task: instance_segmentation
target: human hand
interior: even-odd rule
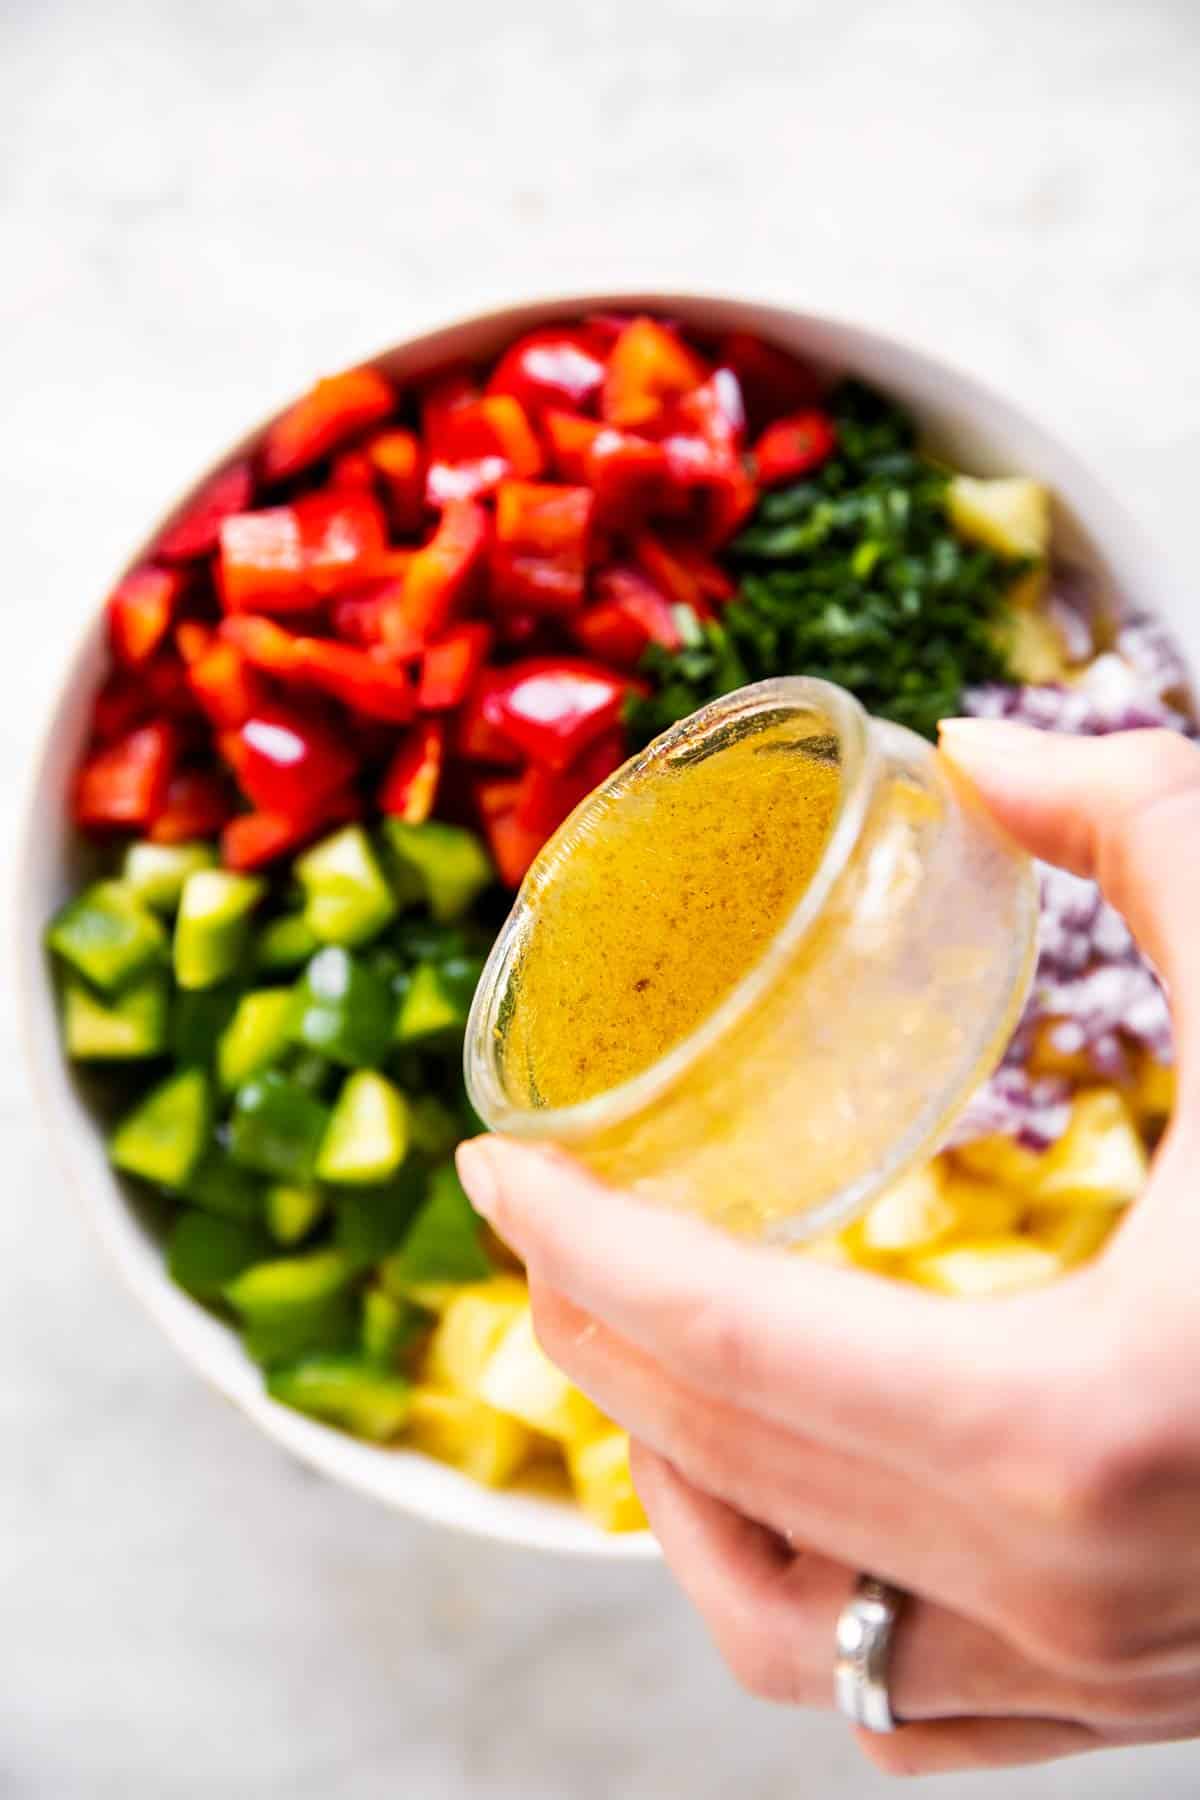
[[[1096,740],[1054,739],[1004,723],[952,721],[943,745],[1002,821],[1036,855],[1097,879],[1164,976],[1171,995],[1179,1067],[1178,1108],[1145,1194],[1101,1258],[1047,1289],[982,1302],[950,1301],[870,1275],[739,1243],[695,1220],[651,1209],[606,1187],[560,1153],[492,1138],[462,1148],[459,1171],[476,1205],[526,1262],[541,1343],[568,1375],[633,1435],[635,1480],[666,1557],[741,1682],[762,1697],[810,1706],[831,1706],[835,1622],[864,1568],[908,1592],[891,1659],[891,1693],[901,1730],[859,1739],[874,1762],[897,1773],[1019,1764],[1098,1747],[1200,1735],[1200,1344],[1194,1168],[1200,1148],[1200,754],[1176,735],[1141,732]]]

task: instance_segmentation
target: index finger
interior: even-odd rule
[[[1018,1317],[1036,1303],[1037,1296],[1017,1296],[983,1305],[947,1301],[861,1272],[834,1268],[734,1240],[698,1220],[663,1211],[613,1190],[561,1153],[493,1136],[459,1148],[459,1173],[476,1206],[525,1261],[531,1275],[639,1346],[679,1378],[840,1449],[859,1452],[913,1473],[962,1471],[964,1455],[982,1461],[1010,1438],[1020,1346],[1035,1338]]]

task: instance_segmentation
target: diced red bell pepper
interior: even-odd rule
[[[492,561],[492,590],[497,601],[549,612],[569,611],[583,603],[591,526],[595,502],[593,493],[583,487],[509,480],[501,483],[496,496],[495,544]]]
[[[349,789],[326,798],[320,805],[301,815],[256,811],[238,815],[230,820],[221,834],[221,860],[226,867],[242,872],[254,871],[298,850],[324,830],[361,816],[361,803],[353,790]]]
[[[690,606],[701,618],[712,616],[710,603],[723,604],[733,598],[737,588],[732,580],[718,563],[692,542],[676,539],[669,542],[648,530],[637,534],[633,547],[637,562],[650,578],[673,602]]]
[[[364,648],[380,644],[382,637],[382,611],[384,603],[383,594],[368,589],[334,597],[330,607],[330,621],[333,632],[338,638]],[[397,598],[402,588],[398,587],[392,598]]]
[[[189,665],[187,679],[201,709],[219,730],[239,726],[267,703],[264,687],[258,675],[241,651],[232,644],[216,640],[206,652]]]
[[[365,366],[321,379],[268,429],[262,453],[262,468],[267,481],[281,480],[311,466],[356,433],[382,421],[392,412],[396,400],[390,383],[374,369]]]
[[[383,486],[393,527],[403,536],[420,530],[424,516],[425,458],[419,439],[413,431],[397,428],[374,436],[365,446],[365,454]]]
[[[220,529],[220,588],[226,609],[277,612],[309,610],[319,598],[362,579],[365,570],[387,547],[383,515],[372,497],[359,491],[333,489],[305,496],[289,505],[226,517]]]
[[[235,645],[255,667],[281,681],[312,686],[332,696],[356,712],[393,723],[407,723],[417,706],[413,684],[405,669],[378,659],[367,650],[331,641],[290,633],[268,619],[246,614],[228,616],[220,627],[221,636]]]
[[[830,416],[819,409],[810,409],[778,420],[767,428],[755,444],[753,452],[759,481],[765,487],[797,479],[819,467],[834,453],[837,445],[836,429]]]
[[[429,467],[426,483],[426,498],[431,506],[440,507],[450,500],[475,498],[493,490],[506,476],[528,478],[539,475],[545,463],[542,448],[519,402],[510,395],[499,394],[459,404],[448,413],[441,428],[438,454]]]
[[[341,737],[324,724],[293,709],[273,705],[259,709],[236,730],[222,733],[218,747],[251,804],[260,811],[282,813],[297,819],[310,816],[329,795],[343,789],[356,773],[356,760]]]
[[[422,711],[440,711],[458,707],[470,691],[490,649],[493,635],[489,626],[479,621],[458,626],[427,645],[422,662],[418,694],[418,705]]]
[[[250,459],[241,459],[231,464],[205,484],[185,507],[179,518],[160,535],[155,548],[156,557],[171,562],[189,561],[206,555],[216,549],[222,521],[232,514],[246,511],[252,504],[255,487],[252,465]]]
[[[84,829],[145,829],[162,810],[177,752],[176,733],[170,724],[160,721],[135,728],[122,738],[88,755],[77,775],[73,800],[73,818]]]
[[[544,413],[541,423],[550,445],[552,463],[557,473],[570,483],[583,484],[589,481],[589,453],[596,440],[606,428],[596,421],[570,412],[552,409]]]
[[[150,714],[157,718],[165,716],[178,720],[194,719],[199,709],[196,696],[191,686],[189,667],[170,647],[161,650],[138,673],[138,683],[145,695]]]
[[[446,433],[451,415],[459,408],[478,399],[481,393],[474,374],[469,368],[459,366],[447,370],[427,383],[421,392],[420,403],[421,434],[427,454],[431,457],[441,456],[446,442]]]
[[[180,769],[169,781],[162,809],[154,818],[149,831],[151,841],[172,844],[215,836],[233,815],[234,807],[230,790],[224,778],[216,770],[196,769]]]
[[[516,341],[502,356],[487,385],[488,395],[513,395],[532,416],[551,408],[589,409],[597,402],[604,380],[608,344],[601,333],[586,326],[569,328],[550,326],[532,331]]]
[[[460,756],[469,762],[494,764],[506,767],[519,766],[523,759],[519,747],[491,721],[494,698],[509,680],[508,671],[484,668],[456,716],[454,748]]]
[[[530,764],[520,783],[515,805],[515,823],[546,840],[585,797],[624,763],[626,752],[623,734],[619,728],[608,732],[589,746],[568,770],[554,772],[539,764]]]
[[[705,380],[708,370],[702,359],[685,344],[677,334],[650,317],[640,316],[631,321],[619,335],[610,354],[601,397],[601,415],[605,421],[620,428],[640,428],[651,424],[661,416],[664,402],[694,389]]]
[[[719,360],[722,365],[732,368],[740,383],[751,428],[758,431],[770,420],[817,403],[823,394],[821,378],[812,366],[751,333],[738,331],[726,334],[719,343]]]
[[[147,564],[133,570],[121,580],[109,596],[106,607],[110,647],[116,661],[126,668],[137,668],[148,662],[166,637],[183,590],[185,578],[181,571]]]
[[[546,657],[527,659],[497,672],[501,679],[489,689],[481,704],[485,720],[529,757],[555,771],[569,767],[589,744],[618,722],[630,684],[629,679],[598,664],[579,658]]]
[[[139,682],[124,671],[117,670],[108,675],[95,697],[91,723],[94,737],[99,744],[109,744],[125,736],[148,717],[150,710],[148,698]]]
[[[503,885],[511,889],[517,888],[542,848],[545,840],[543,832],[523,825],[518,820],[515,807],[485,809],[481,800],[480,805],[484,833],[492,860]],[[521,784],[502,783],[497,786],[508,787]]]
[[[672,410],[674,427],[681,432],[699,437],[710,450],[716,460],[722,463],[738,450],[745,436],[745,413],[743,397],[736,375],[729,369],[723,367],[715,370],[707,380],[678,399]]]
[[[472,795],[480,819],[486,822],[504,813],[514,811],[520,800],[523,778],[519,776],[497,775],[479,779],[472,786]]]
[[[683,490],[699,491],[705,503],[705,538],[712,544],[722,542],[751,511],[756,499],[756,487],[742,460],[741,447],[745,424],[742,398],[737,379],[728,368],[720,368],[702,384],[676,400],[664,415],[668,429],[662,441],[672,480]]]
[[[385,605],[383,616],[383,640],[399,654],[407,654],[444,629],[453,610],[483,558],[490,538],[490,520],[485,508],[472,500],[448,502],[433,536],[412,558],[399,598]]]
[[[573,634],[583,649],[600,660],[620,668],[635,668],[648,647],[655,643],[671,651],[681,648],[682,636],[668,597],[638,569],[617,565],[600,571],[593,580],[594,603],[572,620]]]
[[[372,492],[374,488],[375,470],[370,458],[363,448],[354,448],[342,452],[333,459],[330,470],[330,487]]]
[[[216,637],[211,627],[198,621],[184,620],[177,626],[174,636],[175,646],[184,665],[190,666],[198,661],[211,649]]]
[[[593,440],[586,457],[586,478],[595,493],[598,517],[606,524],[627,529],[633,523],[662,508],[669,498],[670,463],[663,445],[631,433],[604,426]]]
[[[378,802],[382,811],[412,824],[423,823],[432,813],[445,761],[446,745],[446,726],[442,720],[420,720],[411,727],[394,754],[381,785]]]

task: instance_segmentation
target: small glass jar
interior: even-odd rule
[[[663,1205],[695,1213],[740,1234],[791,1243],[846,1223],[908,1166],[933,1154],[976,1086],[995,1068],[1020,1014],[1034,963],[1038,901],[1032,867],[928,742],[896,724],[871,718],[848,692],[817,679],[789,678],[762,682],[722,698],[663,734],[583,802],[548,844],[528,874],[479,984],[467,1030],[464,1068],[472,1104],[492,1130],[561,1144],[606,1180]],[[696,1028],[630,1079],[568,1106],[540,1106],[511,1049],[522,1000],[520,971],[538,929],[539,898],[548,883],[570,879],[572,851],[628,796],[650,794],[652,784],[684,779],[693,763],[769,730],[776,749],[782,724],[790,745],[836,759],[840,777],[831,825],[811,880],[764,948]]]

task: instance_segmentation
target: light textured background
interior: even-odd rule
[[[886,0],[436,0],[293,0],[0,0],[0,608],[0,784],[11,807],[67,644],[147,519],[240,427],[309,379],[437,317],[541,288],[691,283],[793,298],[910,332],[1003,384],[1092,452],[1151,526],[1190,551],[1198,467],[1196,323],[1200,309],[1200,13],[1190,0]],[[170,1800],[185,1796],[466,1796],[561,1800],[874,1795],[887,1787],[860,1764],[840,1726],[758,1707],[738,1697],[660,1570],[559,1565],[449,1537],[379,1512],[293,1468],[181,1368],[115,1286],[58,1181],[17,1070],[15,1025],[0,1022],[0,1145],[8,1175],[0,1211],[0,1787],[7,1800]],[[1200,1756],[1174,1748],[1027,1775],[943,1781],[947,1797],[1188,1796],[1200,1782]]]

